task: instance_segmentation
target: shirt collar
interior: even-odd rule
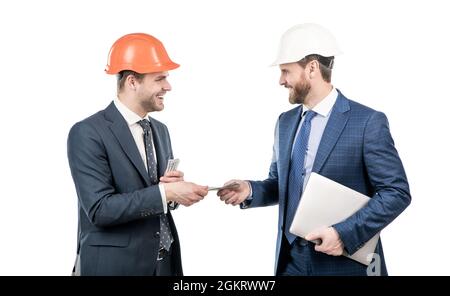
[[[318,114],[324,117],[326,117],[330,114],[331,110],[335,103],[337,99],[338,95],[337,89],[333,87],[330,93],[321,101],[315,106],[311,109],[314,111]],[[303,106],[303,113],[310,110],[304,104]]]
[[[114,101],[115,106],[124,118],[129,126],[130,126],[137,123],[138,122],[143,119],[148,119],[148,115],[143,118],[142,118],[138,115],[132,111],[124,104],[117,98],[115,98]]]

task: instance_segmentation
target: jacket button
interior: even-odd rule
[[[161,233],[158,232],[154,233],[154,237],[157,238],[161,237],[160,236],[160,234]]]

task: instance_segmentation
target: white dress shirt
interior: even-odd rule
[[[144,137],[143,139],[144,132],[142,128],[138,122],[142,120],[148,118],[146,117],[142,118],[138,115],[132,111],[126,106],[117,98],[113,101],[116,107],[127,123],[134,140],[139,151],[140,155],[148,172],[146,152],[145,153]],[[167,213],[167,203],[166,199],[164,186],[161,184],[159,184],[160,193],[161,193],[162,202],[164,210],[164,213]],[[153,142],[153,145],[154,155],[156,155],[155,146]],[[155,156],[155,161],[157,164],[157,160]]]

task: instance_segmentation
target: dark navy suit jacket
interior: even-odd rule
[[[68,142],[68,158],[78,197],[79,226],[79,235],[78,239],[81,268],[81,275],[154,275],[159,246],[160,216],[164,212],[159,186],[151,183],[143,161],[127,124],[112,102],[107,108],[74,125],[69,133]],[[168,159],[173,158],[170,138],[166,125],[150,117],[157,159],[159,176],[163,175]],[[168,216],[174,240],[172,245],[174,266],[176,275],[182,275],[181,257],[177,232],[169,209]]]
[[[331,179],[370,197],[368,205],[344,221],[334,226],[343,242],[348,253],[353,254],[366,242],[390,223],[409,205],[411,199],[406,175],[389,130],[388,120],[385,115],[348,99],[340,91],[323,134],[316,156],[312,171]],[[283,228],[284,224],[291,151],[296,131],[300,121],[301,105],[280,115],[275,132],[274,154],[268,178],[263,181],[251,181],[253,198],[242,205],[243,208],[265,206],[279,204],[278,234],[276,250],[275,273],[279,272],[279,257],[287,252],[283,239]],[[312,252],[318,258],[311,258],[311,262],[318,262],[313,273],[319,275],[366,275],[366,266],[342,256],[336,257],[327,255],[324,261],[322,253]],[[380,240],[375,251],[381,258],[381,274],[387,274],[382,248]]]

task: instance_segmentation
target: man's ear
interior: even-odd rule
[[[126,79],[126,83],[125,83],[130,89],[135,90],[136,90],[136,85],[137,81],[135,76],[133,75],[128,75]]]
[[[320,66],[318,61],[316,60],[312,60],[308,65],[308,69],[307,74],[310,79],[312,79],[317,76],[317,74],[320,70]]]

